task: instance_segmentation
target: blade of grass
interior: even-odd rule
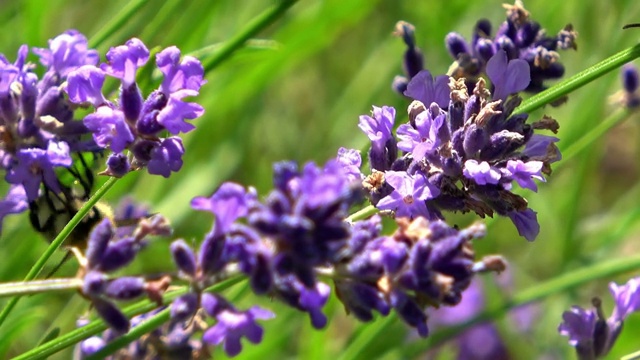
[[[239,32],[220,46],[211,58],[203,60],[203,66],[206,72],[210,71],[219,65],[232,55],[235,50],[241,47],[250,39],[285,13],[294,4],[299,0],[281,0],[277,5],[268,9],[253,19]]]
[[[148,2],[144,0],[133,0],[128,2],[126,6],[105,25],[95,34],[89,39],[89,48],[96,48],[102,44],[109,37],[118,30],[137,13],[140,8]]]

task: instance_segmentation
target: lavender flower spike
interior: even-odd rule
[[[606,356],[613,346],[623,327],[623,323],[627,316],[634,312],[640,311],[640,278],[632,278],[625,285],[620,286],[612,282],[609,287],[615,303],[615,307],[610,317],[606,319],[604,313],[601,300],[597,297],[592,299],[593,310],[586,310],[574,305],[570,311],[563,312],[563,322],[559,325],[558,330],[561,335],[569,337],[569,344],[576,348],[577,357],[581,360],[599,359]]]

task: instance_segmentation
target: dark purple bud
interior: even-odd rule
[[[117,300],[132,300],[144,295],[146,286],[145,279],[140,277],[122,277],[114,280],[110,281],[105,290],[105,295],[110,298]]]
[[[138,140],[131,146],[131,150],[137,162],[138,162],[143,166],[147,164],[151,159],[151,155],[154,149],[160,146],[160,143],[156,141],[146,140]]]
[[[406,77],[402,76],[395,76],[392,83],[392,89],[398,93],[402,95],[406,91],[409,80]]]
[[[125,175],[129,172],[131,167],[127,156],[121,153],[115,153],[110,155],[106,162],[107,169],[103,174],[119,178]]]
[[[170,247],[173,258],[174,263],[178,266],[179,270],[192,277],[195,276],[197,266],[196,262],[196,258],[194,253],[184,240],[180,239],[173,242]]]
[[[452,133],[463,126],[465,121],[464,116],[464,107],[463,103],[451,101],[448,108],[449,116],[450,132]]]
[[[409,325],[416,328],[420,336],[424,338],[428,336],[429,330],[426,324],[427,317],[423,310],[418,305],[416,302],[403,293],[398,291],[392,291],[390,295],[390,300],[391,304],[401,319]]]
[[[135,257],[140,247],[134,238],[125,238],[110,244],[106,249],[98,267],[97,268],[104,272],[112,272],[130,263]]]
[[[474,158],[479,151],[485,146],[486,142],[486,134],[483,128],[478,127],[474,124],[472,124],[466,129],[463,145],[465,154],[467,158]]]
[[[411,24],[405,21],[398,21],[395,26],[394,35],[401,37],[407,46],[411,48],[415,47],[415,27]]]
[[[100,264],[110,241],[114,234],[114,230],[111,222],[109,219],[105,218],[93,228],[89,238],[86,253],[86,257],[88,262],[89,268],[94,268]]]
[[[36,101],[38,95],[38,91],[37,87],[38,77],[33,73],[29,72],[24,74],[21,82],[22,88],[20,95],[20,103],[22,115],[23,118],[32,119],[35,117]]]
[[[298,166],[295,162],[289,161],[281,161],[283,162],[278,162],[273,165],[273,177],[274,187],[284,192],[288,191],[287,185],[291,179],[295,178],[300,176]]]
[[[507,37],[503,36],[504,37],[496,38],[495,43],[497,50],[504,50],[509,60],[516,59],[518,58],[518,53],[519,51],[511,39]]]
[[[487,19],[481,19],[475,24],[473,32],[474,36],[481,37],[490,37],[491,35],[492,27],[491,22]]]
[[[131,124],[135,123],[139,116],[142,107],[143,99],[137,84],[134,82],[127,86],[123,86],[120,97],[120,104],[126,120]]]
[[[373,320],[373,310],[378,311],[381,315],[386,316],[390,313],[390,305],[386,302],[384,294],[375,287],[365,283],[346,281],[336,282],[337,295],[348,311],[352,313],[357,318],[362,321],[367,322]]]
[[[525,48],[531,45],[535,40],[541,27],[539,23],[533,21],[529,21],[525,23],[518,31],[516,38],[517,45],[522,48]]]
[[[97,271],[90,271],[84,276],[83,282],[82,293],[87,296],[92,297],[96,297],[101,295],[104,291],[106,285],[107,277],[105,274]]]
[[[465,105],[464,114],[463,118],[466,119],[470,119],[474,114],[476,115],[480,112],[481,106],[481,99],[476,95],[471,95]]]
[[[451,32],[446,35],[445,39],[445,43],[446,47],[453,59],[457,60],[460,54],[466,54],[470,53],[466,40],[459,33]]]
[[[623,87],[626,92],[631,94],[635,92],[638,88],[640,83],[640,77],[637,68],[632,64],[626,64],[623,68],[621,74]]]
[[[173,321],[180,322],[184,322],[190,320],[195,314],[198,309],[198,295],[190,292],[179,297],[174,300],[171,305],[171,317]]]
[[[273,281],[273,277],[272,272],[270,266],[270,259],[264,254],[256,254],[254,258],[254,263],[253,270],[251,274],[250,283],[253,290],[256,294],[265,294],[272,287]]]
[[[403,67],[405,72],[409,77],[413,77],[422,70],[424,69],[424,58],[421,50],[416,47],[407,49],[404,54],[404,58]]]
[[[157,120],[157,117],[159,113],[159,110],[155,110],[148,112],[144,112],[142,116],[136,123],[136,128],[140,134],[152,136],[165,129]]]
[[[39,116],[50,115],[54,116],[60,111],[60,107],[64,104],[63,98],[64,99],[63,93],[58,86],[48,88],[37,100],[36,107],[36,112]]]
[[[34,123],[32,118],[24,118],[19,121],[18,126],[18,135],[23,138],[29,138],[36,135],[38,133],[39,129]],[[60,124],[59,121],[58,124]]]
[[[491,135],[488,146],[483,149],[480,155],[480,159],[487,160],[500,158],[504,155],[511,153],[526,143],[524,136],[518,133],[504,130]]]
[[[209,233],[203,241],[200,248],[199,255],[199,263],[204,274],[211,275],[221,270],[227,263],[227,259],[223,258],[226,242],[224,236],[216,236],[212,233]]]
[[[495,49],[491,40],[482,38],[483,39],[479,39],[475,46],[475,50],[479,57],[484,63],[488,62],[491,57],[495,54]]]
[[[19,116],[14,101],[9,93],[0,95],[0,112],[4,121],[8,123],[14,123],[18,120]]]
[[[97,299],[93,299],[93,305],[100,316],[109,326],[114,331],[121,334],[126,333],[129,329],[130,324],[127,318],[115,305],[110,302],[95,298]]]

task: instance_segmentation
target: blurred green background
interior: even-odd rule
[[[207,111],[195,124],[198,129],[184,136],[186,152],[183,170],[167,179],[136,172],[119,181],[106,198],[113,205],[126,193],[172,220],[176,237],[198,242],[211,225],[211,215],[190,211],[189,201],[193,196],[210,195],[222,181],[231,180],[256,187],[261,195],[270,190],[272,162],[287,159],[322,163],[334,155],[340,146],[364,149],[368,139],[357,128],[358,116],[369,112],[372,105],[391,105],[399,109],[396,124],[405,121],[406,101],[391,90],[390,84],[395,74],[400,74],[404,43],[390,34],[399,19],[416,24],[417,42],[425,53],[426,65],[433,73],[444,73],[452,62],[443,44],[448,31],[456,31],[468,38],[477,19],[489,18],[496,28],[505,19],[501,1],[302,0],[206,77],[208,81],[197,100]],[[508,219],[491,220],[488,237],[476,245],[478,255],[501,253],[511,261],[514,292],[569,271],[605,260],[627,256],[640,250],[640,209],[638,116],[632,116],[573,159],[563,162],[538,192],[525,194],[541,223],[541,233],[533,244],[521,239]],[[307,318],[265,298],[258,302],[277,311],[278,318],[264,323],[265,337],[260,347],[247,344],[239,358],[398,358],[405,343],[415,340],[403,325],[394,320],[363,325],[348,317],[334,298],[326,308],[331,320],[325,331],[313,331]],[[204,56],[213,50],[200,50],[224,42],[276,1],[149,1],[99,47],[100,54],[134,36],[143,40],[149,48],[178,45],[185,54],[195,52]],[[640,1],[624,0],[606,2],[569,0],[560,2],[525,2],[525,6],[551,35],[570,22],[579,33],[578,50],[560,53],[568,77],[640,40],[640,29],[621,30],[623,24],[640,21]],[[21,43],[44,48],[48,39],[72,27],[91,38],[129,2],[125,1],[31,1],[0,1],[0,51],[12,62]],[[606,284],[610,281],[624,282],[638,271],[584,285],[570,292],[554,295],[543,301],[533,329],[527,334],[517,333],[504,317],[496,321],[514,359],[573,357],[573,350],[557,332],[562,312],[574,303],[588,308],[592,296],[602,296],[607,313],[613,307]],[[48,331],[59,326],[64,334],[74,328],[75,317],[87,309],[77,295],[36,295],[22,299],[0,331],[0,358],[14,356],[34,347]],[[619,77],[616,71],[574,92],[564,106],[535,111],[530,118],[535,120],[546,114],[560,121],[559,146],[564,149],[606,118],[617,106],[608,103],[608,97],[619,89]],[[20,281],[47,245],[29,226],[27,215],[6,218],[0,244],[0,281]],[[173,268],[168,257],[168,239],[154,242],[131,271],[161,271]],[[640,349],[636,330],[640,324],[640,315],[632,315],[610,357],[615,358]],[[245,308],[256,301],[242,284],[227,293]],[[506,296],[498,292],[493,276],[484,276],[489,304]],[[473,216],[451,216],[451,222],[463,226],[475,220]],[[77,266],[72,260],[57,275],[73,276]],[[448,359],[456,353],[451,347],[439,356]],[[71,357],[70,349],[53,357],[63,359]],[[215,357],[226,356],[216,349]]]

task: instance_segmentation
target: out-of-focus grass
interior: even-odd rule
[[[198,99],[207,113],[195,122],[197,130],[184,136],[187,151],[183,171],[167,179],[140,174],[127,175],[107,196],[113,202],[125,193],[150,204],[153,212],[161,212],[173,221],[177,236],[198,242],[211,224],[210,216],[189,210],[190,197],[210,194],[222,181],[231,180],[255,186],[262,195],[270,188],[272,162],[285,159],[322,162],[333,156],[340,146],[362,148],[367,140],[357,129],[358,115],[368,113],[372,105],[394,105],[401,115],[408,103],[389,89],[393,75],[401,73],[402,42],[390,35],[397,20],[406,20],[416,25],[418,42],[424,51],[428,68],[435,73],[444,73],[451,62],[442,42],[449,30],[469,36],[476,19],[486,17],[497,27],[504,17],[501,1],[453,1],[307,0],[296,4],[286,15],[259,35],[270,42],[255,41],[210,73]],[[538,211],[542,232],[533,244],[519,237],[508,219],[492,221],[488,237],[477,245],[478,254],[502,253],[511,261],[515,291],[575,268],[638,251],[639,221],[638,115],[633,117],[556,171],[537,194],[527,193],[532,208]],[[362,344],[356,357],[393,357],[408,339],[405,327],[396,320],[387,321],[388,326],[360,325],[346,315],[336,300],[329,303],[330,325],[322,332],[313,331],[307,318],[263,298],[258,302],[277,311],[278,318],[265,323],[265,339],[260,346],[247,345],[239,358],[270,357],[299,357],[318,359],[340,356],[359,333]],[[150,47],[178,45],[186,54],[224,41],[242,28],[246,22],[276,1],[193,1],[149,2],[99,48],[102,53],[136,35]],[[630,0],[588,3],[573,1],[524,3],[529,11],[552,34],[571,22],[580,34],[578,51],[560,54],[569,76],[640,40],[638,30],[620,30],[623,24],[640,20],[640,3]],[[46,40],[71,27],[91,37],[123,7],[128,1],[35,1],[3,2],[0,8],[0,51],[12,61],[19,45],[46,46]],[[77,314],[85,310],[84,303],[68,296],[39,295],[23,299],[0,330],[0,358],[16,355],[35,346],[50,327],[61,327],[63,332],[73,329]],[[606,310],[612,307],[605,280],[569,293],[556,295],[539,304],[542,310],[532,334],[516,334],[504,319],[498,322],[515,358],[535,358],[544,354],[566,357],[573,351],[557,333],[561,313],[573,303],[587,307],[593,295],[603,296]],[[548,107],[531,115],[534,120],[546,113],[560,121],[561,148],[574,141],[613,111],[606,98],[619,87],[617,74],[611,74],[573,93],[568,103],[558,108]],[[29,227],[27,216],[7,218],[0,243],[0,281],[20,280],[46,245]],[[152,245],[135,270],[170,268],[166,239]],[[612,359],[638,349],[634,330],[640,320],[631,316],[612,354]],[[243,307],[256,301],[238,288],[235,296]],[[451,221],[463,225],[474,220],[472,216],[452,216]],[[60,274],[72,275],[75,267],[70,261]],[[488,298],[500,298],[493,285]],[[635,273],[614,279],[621,283]],[[69,358],[70,351],[57,358]]]

